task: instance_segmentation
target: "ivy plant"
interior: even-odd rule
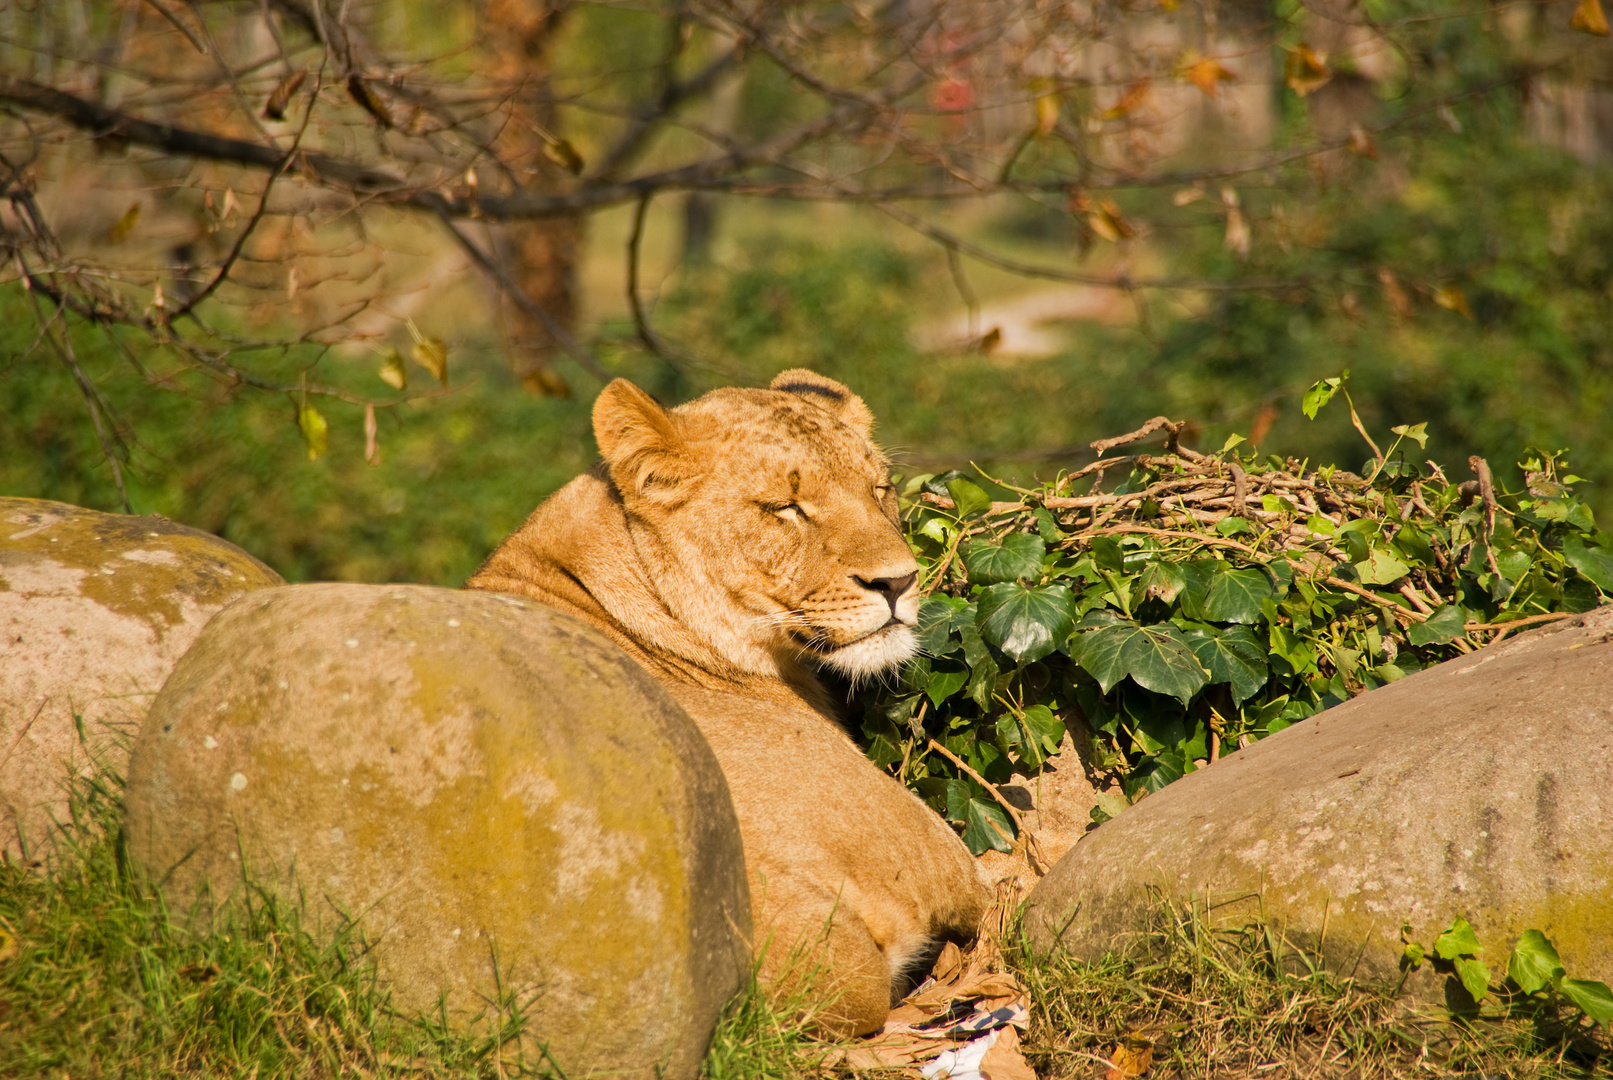
[[[960,827],[972,851],[1013,849],[1019,816],[995,788],[1015,774],[1034,775],[1072,732],[1091,765],[1115,778],[1123,795],[1092,811],[1096,821],[1210,762],[1360,693],[1532,626],[1587,610],[1613,595],[1613,536],[1598,530],[1560,451],[1528,450],[1522,463],[1527,490],[1498,491],[1484,460],[1470,459],[1470,480],[1411,453],[1427,440],[1423,425],[1398,426],[1386,450],[1372,440],[1349,405],[1352,420],[1372,451],[1360,471],[1258,455],[1235,435],[1216,453],[1200,453],[1179,443],[1184,425],[1159,418],[1124,436],[1094,443],[1097,459],[1038,488],[1013,487],[978,474],[918,475],[904,481],[905,524],[922,568],[921,655],[894,685],[864,689],[856,702],[867,751]],[[1347,393],[1345,375],[1317,383],[1304,398],[1308,416]],[[1163,437],[1160,449],[1135,449]]]

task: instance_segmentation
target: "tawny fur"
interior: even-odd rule
[[[936,814],[863,756],[841,727],[815,670],[825,664],[858,679],[893,669],[916,651],[917,565],[899,530],[886,460],[870,439],[871,417],[863,403],[838,382],[799,369],[778,375],[769,390],[722,389],[668,411],[624,379],[607,386],[594,407],[594,428],[604,462],[547,499],[468,582],[468,587],[524,594],[598,625],[658,678],[700,726],[725,772],[738,817],[749,870],[763,978],[793,982],[809,971],[829,1025],[860,1034],[881,1027],[909,962],[940,937],[971,938],[989,897],[963,844]]]

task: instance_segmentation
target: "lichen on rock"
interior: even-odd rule
[[[749,974],[749,901],[737,824],[724,777],[698,729],[649,675],[597,631],[525,599],[414,586],[308,585],[262,591],[223,611],[182,659],[151,711],[129,766],[126,832],[130,853],[164,887],[173,909],[224,920],[246,880],[304,903],[303,924],[324,934],[355,918],[399,1007],[436,1013],[440,998],[452,1022],[473,1025],[501,986],[531,1008],[529,1032],[568,1071],[694,1077],[720,1007]]]

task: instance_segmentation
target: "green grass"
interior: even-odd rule
[[[106,771],[77,781],[62,842],[39,870],[0,863],[0,1076],[11,1078],[145,1078],[440,1077],[452,1080],[527,1075],[562,1078],[531,1038],[522,1039],[526,1019],[514,1001],[496,1002],[470,1030],[455,1030],[433,1017],[405,1015],[394,1009],[359,936],[348,929],[325,941],[300,928],[299,908],[262,892],[223,923],[193,932],[125,860],[118,836],[123,785]],[[713,1080],[819,1073],[836,1045],[813,1039],[788,1003],[778,1003],[752,983],[729,1005],[717,1026],[703,1072]]]
[[[1423,1076],[1509,1077],[1513,1080],[1550,1077],[1605,1077],[1613,1074],[1607,1037],[1570,1024],[1551,1009],[1535,1011],[1533,1002],[1513,1010],[1497,1007],[1459,1021],[1394,995],[1394,987],[1371,987],[1326,969],[1269,927],[1213,928],[1204,911],[1178,911],[1161,904],[1129,953],[1086,964],[1064,956],[1040,957],[1023,945],[1009,963],[1032,997],[1032,1026],[1024,1043],[1027,1057],[1042,1079],[1101,1076],[1120,1046],[1149,1052],[1154,1077],[1347,1078],[1351,1080]]]
[[[122,784],[105,773],[78,780],[64,841],[41,871],[0,864],[0,1076],[24,1078],[442,1077],[450,1080],[527,1075],[559,1077],[523,1032],[521,1009],[501,1001],[470,1031],[394,1010],[358,935],[348,932],[323,941],[300,929],[297,908],[262,894],[228,924],[192,933],[124,861],[118,838]],[[1613,1076],[1606,1039],[1547,1010],[1524,1016],[1495,1010],[1460,1022],[1419,1014],[1393,995],[1325,971],[1262,926],[1213,931],[1203,915],[1160,909],[1131,952],[1084,964],[1066,957],[1038,957],[1023,945],[1009,951],[1008,966],[1030,992],[1032,1023],[1023,1048],[1042,1078],[1102,1077],[1118,1046],[1149,1047],[1154,1077],[1375,1078],[1462,1075],[1589,1078]],[[721,1016],[701,1073],[710,1080],[854,1075],[840,1060],[843,1043],[814,1038],[799,1002],[779,1001],[753,982]]]

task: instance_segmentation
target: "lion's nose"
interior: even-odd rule
[[[913,572],[900,577],[884,577],[867,579],[859,576],[854,578],[862,587],[882,594],[889,605],[894,618],[897,602],[915,582],[918,573]]]

